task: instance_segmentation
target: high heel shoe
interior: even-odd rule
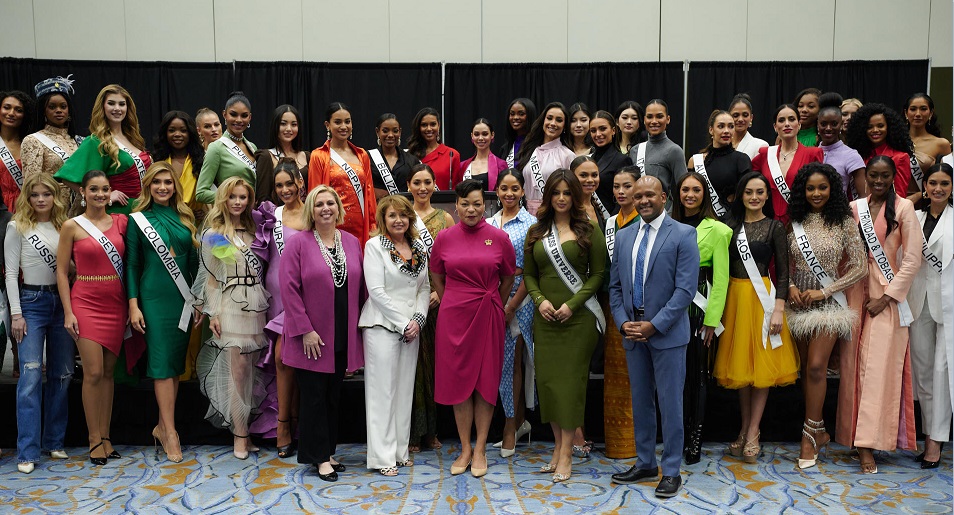
[[[926,451],[921,453],[914,458],[914,461],[919,463],[924,461],[924,456],[925,458]],[[939,442],[939,451],[943,452],[944,444],[945,442]],[[934,468],[936,467],[931,467]]]
[[[460,466],[456,466],[452,464],[450,470],[451,475],[459,475],[465,472],[470,466],[472,462],[468,461],[466,465]]]
[[[758,458],[761,454],[761,447],[759,442],[760,432],[753,441],[746,441],[742,454],[743,462],[753,464],[758,462]]]
[[[249,456],[249,449],[242,451],[237,450],[233,441],[233,455],[237,458],[241,460],[246,460]],[[234,435],[234,438],[241,439],[249,439],[249,435]]]
[[[827,457],[830,438],[826,431],[823,420],[819,421],[815,421],[808,418],[803,425],[802,435],[810,441],[814,449],[812,459],[806,459],[799,458],[797,465],[799,469],[806,469],[815,466],[816,464],[820,449],[824,448]],[[815,438],[816,435],[824,435],[825,439],[820,438]],[[818,440],[823,440],[820,444]]]
[[[108,459],[119,459],[122,457],[114,448],[107,456]],[[103,437],[102,440],[104,442],[110,442],[111,445],[111,441],[109,437]]]
[[[877,474],[878,472],[877,462],[875,461],[872,449],[867,449],[868,454],[871,458],[870,461],[866,461],[862,456],[861,449],[859,449],[859,461],[861,468],[861,472],[864,474]]]
[[[151,433],[154,439],[155,455],[158,460],[159,454],[160,443],[163,451],[171,462],[175,463],[179,463],[183,460],[177,432],[173,431],[171,435],[160,430],[160,426],[156,425]],[[175,443],[175,450],[170,453],[169,449],[172,448],[172,444],[173,438]]]
[[[283,459],[291,457],[295,455],[296,449],[293,439],[289,444],[282,446],[277,446],[278,457]],[[290,420],[278,420],[278,424],[290,424]]]
[[[732,456],[737,457],[741,457],[746,443],[745,433],[741,432],[735,441],[729,444],[728,449],[728,453]]]
[[[103,466],[107,464],[107,456],[99,457],[95,457],[91,454],[96,450],[103,446],[103,441],[101,440],[100,442],[89,450],[89,459],[91,464],[94,465]]]
[[[528,421],[524,420],[522,424],[516,429],[514,439],[515,443],[520,441],[523,436],[528,436],[528,444],[531,443],[530,435],[532,427]],[[499,448],[503,449],[503,441],[500,441],[493,444],[493,448]],[[512,453],[508,455],[502,457],[509,457]]]

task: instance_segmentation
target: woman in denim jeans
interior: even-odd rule
[[[9,222],[4,240],[5,278],[12,318],[12,335],[19,347],[21,377],[17,385],[18,471],[31,473],[42,449],[55,459],[68,459],[63,446],[68,416],[68,389],[74,370],[75,344],[64,326],[64,314],[56,286],[56,255],[60,229],[66,218],[66,206],[58,184],[47,174],[36,174],[25,180],[13,220]],[[43,383],[42,359],[44,340],[47,345],[47,382]],[[22,270],[23,284],[17,281]]]

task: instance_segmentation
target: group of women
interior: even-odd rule
[[[660,178],[672,218],[696,228],[700,254],[699,292],[691,309],[685,393],[686,463],[698,463],[709,378],[740,392],[741,431],[727,452],[749,463],[760,457],[759,428],[770,387],[791,384],[801,375],[806,407],[798,467],[809,468],[830,440],[822,415],[829,361],[838,342],[842,380],[836,434],[841,444],[857,447],[863,472],[877,472],[872,450],[914,449],[913,398],[919,398],[927,438],[921,467],[936,467],[951,425],[950,342],[952,230],[950,144],[939,136],[930,96],[912,95],[902,117],[890,108],[807,89],[774,112],[775,146],[748,133],[753,117],[750,97],[742,93],[708,119],[709,143],[686,162],[684,150],[665,136],[670,114],[664,100],[622,103],[614,113],[552,102],[539,111],[530,99],[517,98],[507,107],[505,139],[497,146],[492,121],[481,117],[472,125],[473,156],[467,159],[440,141],[440,112],[426,107],[415,116],[405,149],[397,116],[383,113],[374,125],[378,145],[369,151],[353,145],[351,111],[335,102],[325,110],[325,144],[309,153],[299,133],[304,120],[294,107],[284,104],[272,111],[266,149],[243,136],[252,119],[252,103],[240,91],[230,94],[221,113],[171,111],[163,117],[151,152],[146,150],[132,97],[119,84],[103,87],[94,104],[89,138],[77,138],[71,115],[72,80],[56,76],[35,86],[35,100],[20,92],[0,93],[0,189],[13,214],[4,238],[5,282],[18,358],[18,468],[29,474],[42,451],[65,459],[66,390],[73,372],[74,341],[83,363],[83,396],[92,464],[119,458],[109,439],[114,373],[135,368],[144,355],[145,374],[153,379],[160,418],[152,434],[171,462],[183,460],[174,411],[180,378],[196,377],[210,404],[206,419],[231,432],[237,459],[258,451],[249,435],[275,436],[279,456],[314,465],[321,480],[335,481],[346,468],[335,459],[342,378],[364,367],[369,468],[392,477],[422,448],[438,448],[436,404],[452,405],[462,446],[450,473],[487,474],[486,439],[498,399],[507,418],[500,455],[512,456],[518,440],[531,431],[524,411],[539,404],[540,419],[551,426],[556,446],[542,471],[558,483],[572,477],[572,456],[589,453],[583,421],[589,371],[595,350],[605,373],[604,412],[607,457],[628,459],[635,453],[625,354],[605,294],[616,233],[639,220],[632,190],[641,174]],[[456,191],[456,217],[430,204],[437,189]],[[502,209],[485,219],[485,190],[495,191]],[[44,341],[47,382],[41,381]]]

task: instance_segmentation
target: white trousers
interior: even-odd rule
[[[915,384],[916,396],[920,404],[922,418],[923,432],[933,440],[939,442],[948,441],[952,418],[952,405],[950,396],[948,367],[951,360],[947,354],[944,332],[947,326],[937,324],[931,316],[927,298],[919,316],[910,326],[910,336],[913,379]]]
[[[378,469],[395,466],[398,462],[409,460],[408,448],[414,384],[419,345],[419,338],[407,343],[400,341],[400,335],[378,327],[363,329],[363,336],[365,363],[364,367],[367,433],[367,469]]]

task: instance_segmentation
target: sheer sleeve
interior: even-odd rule
[[[195,307],[211,317],[220,315],[222,293],[221,286],[224,275],[224,267],[222,262],[213,255],[214,243],[214,238],[221,235],[211,230],[206,230],[202,236],[199,254],[199,265],[195,280],[192,287],[192,293],[196,298]]]
[[[789,251],[787,236],[785,228],[780,222],[773,220],[771,227],[771,243],[775,261],[776,281],[777,285],[776,290],[776,299],[787,300],[789,291],[787,286],[790,280],[789,257]]]
[[[834,293],[841,291],[858,282],[868,274],[868,269],[866,249],[853,218],[847,217],[841,224],[842,241],[846,266],[838,278],[828,287],[821,290],[826,297],[830,297]]]

